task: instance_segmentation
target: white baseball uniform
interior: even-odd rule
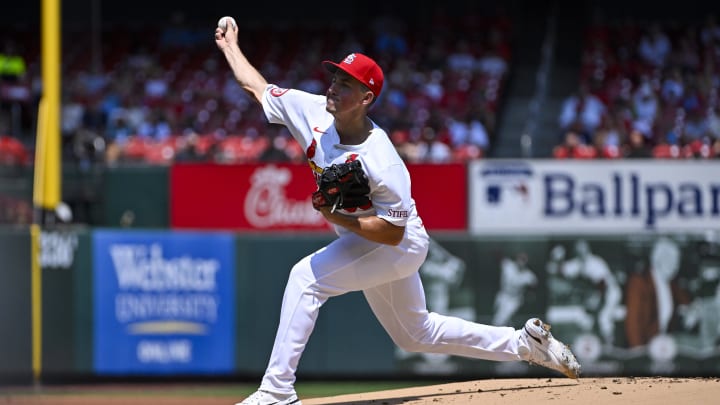
[[[403,241],[396,246],[372,242],[336,225],[337,239],[297,262],[290,273],[283,300],[279,324],[271,356],[260,389],[283,394],[294,392],[295,374],[300,358],[315,324],[320,307],[331,297],[354,291],[362,291],[375,315],[397,345],[407,351],[443,353],[496,361],[520,361],[518,350],[520,332],[511,327],[489,326],[428,312],[423,288],[418,271],[427,254],[430,239],[418,215],[411,193],[410,177],[406,167],[384,130],[373,123],[373,129],[366,141],[358,145],[341,145],[334,124],[334,117],[326,111],[326,97],[269,85],[262,96],[262,105],[268,122],[285,125],[306,152],[310,166],[317,177],[324,166],[359,158],[369,179],[372,207],[366,210],[340,211],[346,215],[363,216],[376,215],[395,225],[406,227]]]

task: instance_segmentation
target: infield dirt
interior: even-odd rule
[[[389,405],[452,404],[471,404],[494,405],[526,404],[581,405],[587,404],[602,405],[632,404],[637,405],[701,405],[720,404],[720,378],[637,378],[619,377],[617,378],[582,378],[578,380],[564,379],[515,379],[483,380],[360,394],[303,400],[304,405],[337,404],[385,404]]]

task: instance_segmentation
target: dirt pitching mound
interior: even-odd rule
[[[667,378],[663,377],[647,378],[617,377],[619,378],[582,378],[578,380],[564,379],[502,379],[482,380],[359,394],[347,395],[325,398],[303,399],[303,405],[337,404],[354,405],[374,404],[393,405],[401,404],[405,405],[472,404],[492,405],[529,404],[576,405],[580,404],[607,405],[627,404],[640,405],[694,405],[720,403],[720,378]]]

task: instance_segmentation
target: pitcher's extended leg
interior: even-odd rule
[[[518,348],[521,332],[511,327],[485,325],[427,311],[423,287],[418,273],[414,273],[408,277],[362,291],[377,318],[398,346],[407,351],[442,353],[488,360],[501,361],[521,360]]]

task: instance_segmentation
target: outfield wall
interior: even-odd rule
[[[326,244],[332,236],[281,234],[264,236],[205,231],[129,230],[72,228],[43,234],[54,253],[43,258],[43,294],[42,373],[49,378],[81,376],[120,377],[191,375],[202,376],[261,375],[265,367],[273,339],[283,289],[290,267],[305,254]],[[718,285],[720,257],[706,239],[696,235],[600,237],[582,235],[542,237],[477,237],[437,235],[427,262],[421,270],[430,310],[479,322],[519,326],[530,316],[541,316],[551,323],[556,335],[571,344],[589,375],[717,375],[720,371]],[[300,374],[319,377],[396,376],[432,375],[447,376],[485,375],[493,376],[543,375],[545,371],[519,363],[496,363],[443,356],[406,353],[396,349],[373,316],[359,292],[331,299],[323,309],[300,367]],[[0,340],[0,370],[3,377],[30,377],[32,359],[28,263],[29,232],[1,232],[3,256],[18,258],[2,273],[0,319],[4,320]],[[662,334],[638,337],[639,322],[649,322],[642,306],[628,298],[645,290],[636,280],[648,266],[655,248],[670,240],[665,254],[679,253],[680,267],[672,285],[673,309]],[[592,269],[580,269],[577,256],[584,242],[591,252]]]
[[[0,378],[7,379],[29,378],[32,374],[31,320],[30,277],[30,242],[29,229],[10,229],[0,228],[0,287]]]

